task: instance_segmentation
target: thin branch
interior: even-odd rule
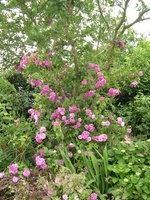
[[[114,36],[114,40],[115,40],[118,32],[120,28],[124,22],[126,17],[127,8],[130,0],[126,0],[124,8],[124,11],[121,19],[118,25],[115,30]]]
[[[102,18],[106,25],[109,31],[110,28],[108,23],[103,14],[100,4],[99,0],[97,0],[97,2],[99,10],[100,13]]]
[[[127,29],[131,27],[135,24],[141,21],[147,20],[150,19],[150,17],[146,18],[143,18],[142,20],[143,15],[148,12],[150,11],[150,7],[149,9],[143,11],[139,13],[138,17],[131,23],[127,25],[124,25],[124,26],[120,34],[118,35],[122,35],[125,31]]]

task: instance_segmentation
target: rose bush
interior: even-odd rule
[[[28,111],[29,117],[25,123],[24,118],[15,119],[14,124],[6,128],[6,132],[12,132],[12,134],[8,134],[10,138],[10,143],[14,148],[18,147],[19,152],[16,152],[17,156],[9,167],[10,175],[1,171],[1,182],[3,191],[11,184],[10,194],[14,189],[16,195],[20,195],[20,191],[24,191],[24,186],[26,186],[25,198],[31,198],[31,196],[38,195],[39,199],[48,196],[52,199],[99,199],[111,199],[111,193],[109,192],[110,180],[110,175],[108,169],[108,161],[109,163],[107,148],[111,148],[112,145],[120,141],[129,142],[136,140],[132,135],[132,130],[124,116],[118,114],[114,109],[114,104],[116,100],[122,93],[122,88],[112,84],[110,86],[110,82],[109,76],[105,74],[97,64],[87,63],[77,79],[74,68],[65,65],[58,68],[56,55],[57,51],[52,51],[51,56],[47,55],[43,55],[37,52],[23,56],[21,61],[17,69],[26,78],[28,83],[34,88],[35,93],[33,94],[34,100],[33,106]],[[133,81],[129,74],[124,80],[132,92],[137,87],[143,72],[137,72],[138,76],[137,80]],[[33,184],[35,179],[36,185]]]

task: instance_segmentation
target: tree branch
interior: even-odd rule
[[[142,20],[143,15],[148,12],[150,11],[150,7],[149,9],[145,10],[138,14],[140,15],[131,23],[127,25],[124,25],[124,26],[120,34],[121,36],[125,31],[125,30],[131,27],[135,24],[141,21],[147,20],[150,19],[150,17],[146,18],[143,18]]]
[[[130,0],[126,0],[125,2],[124,11],[121,19],[117,27],[116,27],[113,40],[115,40],[118,32],[120,28],[124,22],[126,17],[127,8]]]
[[[106,25],[109,31],[110,28],[109,25],[104,16],[101,8],[99,0],[97,0],[98,8],[101,16]]]

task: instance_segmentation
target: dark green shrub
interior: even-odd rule
[[[13,68],[14,69],[10,69],[3,73],[3,75],[4,77],[11,86],[14,87],[17,92],[15,93],[15,97],[13,103],[13,109],[18,117],[24,116],[27,117],[27,113],[28,109],[32,107],[32,104],[34,100],[33,98],[33,94],[34,88],[31,87],[31,86],[23,76],[23,75],[19,73]],[[7,94],[7,91],[6,92]]]
[[[31,124],[22,119],[21,119],[17,126],[17,124],[13,122],[13,123],[6,124],[4,123],[2,124],[3,132],[4,133],[0,134],[0,165],[3,169],[10,165],[12,161],[17,162],[21,162],[22,164],[30,167],[32,165],[34,152],[34,147],[35,143],[32,140],[35,134],[33,129],[31,128]],[[9,118],[11,117],[9,116],[8,116]]]
[[[133,100],[129,102],[125,105],[121,105],[117,107],[116,112],[119,116],[123,116],[126,118],[128,125],[130,125],[132,128],[132,134],[137,136],[143,137],[141,138],[146,139],[150,137],[150,100],[150,96],[148,95],[144,95],[140,93],[136,95]]]

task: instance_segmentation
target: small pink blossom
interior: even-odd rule
[[[87,131],[83,131],[81,135],[82,135],[82,139],[86,139],[85,140],[89,137],[90,133]]]
[[[46,155],[44,151],[44,149],[40,149],[39,152],[42,157],[45,157]]]
[[[35,121],[35,125],[39,124],[38,123],[38,119],[40,115],[40,112],[35,109],[32,109],[32,108],[28,110],[28,113],[31,114],[31,119],[32,117]]]
[[[124,41],[120,41],[119,44],[119,48],[124,48],[125,46],[125,42]]]
[[[58,183],[62,182],[63,179],[58,177],[56,177],[55,180],[55,184],[60,184]]]
[[[92,140],[96,141],[97,142],[102,142],[106,141],[108,137],[107,136],[106,134],[102,134],[98,136],[92,136]]]
[[[107,80],[103,79],[99,81],[95,84],[95,88],[98,89],[100,87],[105,85],[106,83],[106,81]]]
[[[141,71],[139,71],[138,74],[138,76],[143,76],[143,72]]]
[[[82,85],[87,85],[87,81],[86,80],[82,80]]]
[[[4,176],[4,172],[1,172],[0,174],[0,178],[1,180]]]
[[[85,97],[90,97],[95,95],[95,91],[91,90],[85,93]]]
[[[31,85],[34,86],[39,87],[43,84],[43,80],[31,80]]]
[[[14,175],[18,173],[18,164],[12,164],[11,166],[10,164],[9,171],[10,173],[14,174]]]
[[[94,64],[90,63],[89,62],[88,67],[93,68],[94,66]]]
[[[137,87],[138,83],[137,81],[133,81],[130,85],[132,87]]]
[[[34,61],[35,65],[39,65],[40,63],[40,61],[38,60],[36,60]]]
[[[86,151],[85,153],[84,151],[84,155],[87,156],[90,154]]]
[[[63,200],[68,200],[68,197],[65,193],[63,196]]]
[[[81,125],[82,124],[78,121],[73,127],[73,129],[78,129]]]
[[[58,161],[59,165],[63,165],[64,163],[64,161],[62,160],[60,160]]]
[[[83,139],[82,135],[78,135],[78,139],[81,140]]]
[[[89,137],[86,139],[87,143],[91,141],[91,137]]]
[[[72,152],[69,152],[68,155],[69,158],[73,158],[73,156],[74,156]]]
[[[44,127],[40,127],[40,133],[42,133],[46,132],[46,128]]]
[[[55,101],[56,93],[55,92],[51,92],[49,98],[50,101],[54,102]]]
[[[42,64],[43,66],[47,66],[49,68],[51,65],[50,61],[43,61]]]
[[[47,197],[48,196],[52,196],[54,192],[54,190],[46,190]]]
[[[103,126],[110,126],[110,122],[107,120],[108,121],[104,121],[100,124]]]
[[[97,65],[95,65],[94,68],[97,74],[100,70],[100,67]]]
[[[86,130],[88,130],[90,132],[94,132],[95,129],[94,124],[90,123],[92,124],[86,125],[84,126]]]
[[[121,93],[120,92],[118,89],[110,88],[108,91],[109,96],[117,96]]]
[[[130,73],[130,78],[135,78],[133,77],[135,76],[133,72],[131,75]]]
[[[100,101],[104,101],[105,99],[105,97],[104,96],[100,96]]]
[[[124,138],[126,142],[130,142],[131,140],[132,139],[128,136],[126,134]]]
[[[80,107],[79,109],[76,105],[72,105],[74,106],[69,107],[69,111],[72,113],[76,111],[79,112],[80,112]]]
[[[117,120],[118,124],[122,126],[126,125],[125,124],[125,123],[121,117],[118,117]]]
[[[17,183],[19,179],[17,178],[19,177],[14,176],[12,179],[13,182],[16,183]]]
[[[44,133],[36,133],[36,134],[35,138],[38,143],[42,143],[42,141],[46,138],[46,134]]]
[[[98,80],[100,81],[104,79],[104,75],[102,73],[98,73]]]
[[[54,127],[60,127],[61,123],[57,121],[53,121],[52,124]]]
[[[127,132],[130,134],[132,131],[132,129],[131,128],[127,128]]]
[[[74,113],[70,113],[70,118],[74,118],[75,116],[75,114]]]
[[[35,161],[36,161],[36,165],[42,168],[42,169],[46,169],[48,166],[46,164],[45,159],[39,156],[36,156]]]
[[[30,171],[28,170],[24,170],[23,174],[25,177],[29,177],[30,175]]]
[[[50,90],[49,86],[48,85],[44,85],[42,89],[41,94],[45,96]]]
[[[76,146],[72,143],[71,143],[67,146],[71,149],[75,147]]]
[[[91,118],[94,119],[95,117],[95,115],[91,112],[93,111],[87,108],[86,110],[86,114]]]

